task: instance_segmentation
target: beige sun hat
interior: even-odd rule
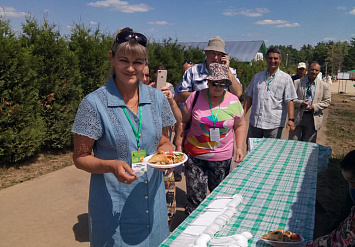
[[[205,51],[209,51],[209,50],[221,52],[225,54],[226,54],[225,49],[225,43],[221,37],[217,36],[214,36],[209,39],[208,45],[205,49]]]

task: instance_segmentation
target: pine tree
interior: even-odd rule
[[[55,30],[56,26],[45,20],[43,24],[39,25],[36,20],[27,17],[26,23],[23,27],[23,33],[21,40],[23,47],[32,50],[32,56],[36,58],[36,70],[38,77],[38,88],[40,99],[42,117],[45,121],[46,125],[45,129],[43,130],[45,134],[44,145],[47,149],[59,149],[72,146],[73,142],[73,136],[71,129],[75,116],[78,105],[82,97],[82,89],[80,83],[80,76],[77,58],[73,52],[68,50],[67,43],[58,30]]]
[[[112,45],[112,37],[101,33],[99,28],[95,30],[80,24],[75,24],[69,37],[69,50],[75,54],[79,62],[79,68],[81,76],[80,84],[83,89],[83,94],[84,96],[95,90],[102,85],[106,84],[111,75],[110,67],[111,68],[109,57],[109,51]]]
[[[0,23],[0,164],[6,166],[32,156],[38,153],[42,145],[45,134],[45,124],[41,116],[41,111],[40,107],[37,72],[33,67],[35,60],[32,56],[30,48],[22,48],[20,43],[11,29],[9,22],[1,20]]]

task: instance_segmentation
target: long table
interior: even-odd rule
[[[274,230],[282,228],[298,233],[304,237],[306,241],[312,240],[314,227],[317,180],[317,172],[326,168],[331,152],[331,148],[312,143],[277,139],[250,139],[252,149],[242,162],[226,178],[199,206],[185,221],[181,223],[160,246],[187,246],[193,244],[196,237],[183,234],[184,230],[198,217],[215,198],[222,196],[231,196],[240,193],[243,197],[242,203],[236,208],[236,212],[233,216],[214,237],[224,237],[248,231],[254,236],[249,241],[249,246],[269,246],[260,239],[262,235]]]

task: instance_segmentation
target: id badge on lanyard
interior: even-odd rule
[[[210,131],[210,141],[214,141],[216,142],[220,141],[220,133],[219,128],[211,128]]]
[[[131,153],[132,167],[137,177],[142,176],[146,171],[147,173],[147,164],[142,162],[144,161],[143,160],[146,156],[146,150],[142,150],[138,151],[132,151]]]
[[[216,128],[215,126],[215,122],[219,120],[218,119],[217,116],[220,109],[220,106],[224,99],[225,93],[224,91],[223,94],[223,95],[217,111],[216,115],[213,114],[211,102],[209,94],[209,90],[207,88],[207,93],[209,101],[209,104],[211,112],[212,119],[214,126],[213,128],[210,128],[210,141],[214,141],[216,142],[220,141],[220,133],[219,128]]]
[[[137,145],[138,151],[132,151],[131,154],[131,158],[132,168],[137,176],[142,176],[147,170],[147,165],[146,163],[142,163],[143,160],[146,156],[146,150],[142,149],[141,151],[140,146],[141,129],[142,123],[142,106],[139,106],[140,115],[138,131],[135,130],[133,123],[128,114],[125,108],[123,106],[123,110],[127,118],[128,119],[134,133],[137,143]]]
[[[266,90],[267,91],[264,91],[263,97],[265,100],[269,100],[270,98],[270,91]]]

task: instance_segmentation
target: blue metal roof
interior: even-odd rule
[[[263,40],[258,40],[260,41],[226,41],[225,44],[225,49],[228,56],[242,62],[250,62],[254,60],[257,53],[259,52],[263,53],[263,54],[265,58],[266,52],[266,48],[265,44]],[[206,46],[207,48],[208,42],[179,42],[177,43],[188,47],[197,47],[203,50],[204,50]]]

